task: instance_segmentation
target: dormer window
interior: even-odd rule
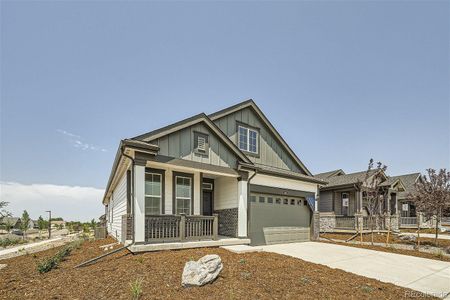
[[[241,125],[239,125],[238,128],[238,145],[239,149],[249,153],[258,154],[258,136],[259,134],[257,130]]]
[[[198,132],[194,132],[194,149],[195,153],[205,156],[208,156],[209,152],[209,144],[208,135],[203,133]]]

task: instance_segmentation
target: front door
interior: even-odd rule
[[[202,215],[211,216],[213,212],[212,191],[210,190],[203,190],[203,210]]]

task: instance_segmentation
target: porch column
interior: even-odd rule
[[[135,191],[134,198],[134,226],[135,242],[141,242],[141,243],[145,242],[145,166],[139,165],[135,165],[134,180],[135,188],[134,186]]]
[[[391,213],[391,191],[392,190],[388,189],[387,202],[387,212],[389,216]]]
[[[248,188],[248,181],[241,178],[239,178],[238,181],[238,237],[247,237],[247,208]]]

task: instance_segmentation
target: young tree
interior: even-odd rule
[[[90,223],[92,229],[93,229],[94,231],[97,226],[97,221],[96,223],[95,219],[92,219]]]
[[[5,209],[9,203],[5,201],[0,201],[0,219],[4,218],[5,217],[10,217],[11,215],[11,213]]]
[[[22,215],[21,222],[21,228],[23,232],[23,239],[25,239],[25,236],[29,226],[30,222],[30,218],[28,213],[25,209]]]
[[[48,222],[43,219],[42,216],[39,216],[38,221],[39,235],[41,239],[41,231],[47,228],[48,226]]]
[[[365,193],[365,202],[366,206],[369,216],[369,223],[371,231],[371,242],[373,246],[374,240],[374,221],[376,218],[376,216],[381,216],[381,209],[383,205],[385,197],[384,192],[380,185],[385,179],[384,174],[388,166],[382,164],[381,162],[377,162],[375,167],[374,164],[374,160],[370,159],[363,181],[358,180],[357,184],[359,189]]]
[[[438,241],[438,237],[439,225],[443,212],[450,207],[450,172],[447,172],[446,169],[440,169],[439,172],[431,168],[427,170],[428,175],[422,175],[420,180],[415,183],[415,192],[409,194],[409,198],[414,202],[417,211],[421,213],[426,220],[432,220],[434,217],[436,222],[435,231],[435,245]]]

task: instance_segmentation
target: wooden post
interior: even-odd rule
[[[213,240],[217,240],[218,238],[218,214],[213,214],[214,218],[213,223]]]
[[[183,214],[180,214],[181,218],[180,225],[180,237],[181,241],[184,241],[186,237],[185,235],[186,231],[186,216],[183,212]]]

